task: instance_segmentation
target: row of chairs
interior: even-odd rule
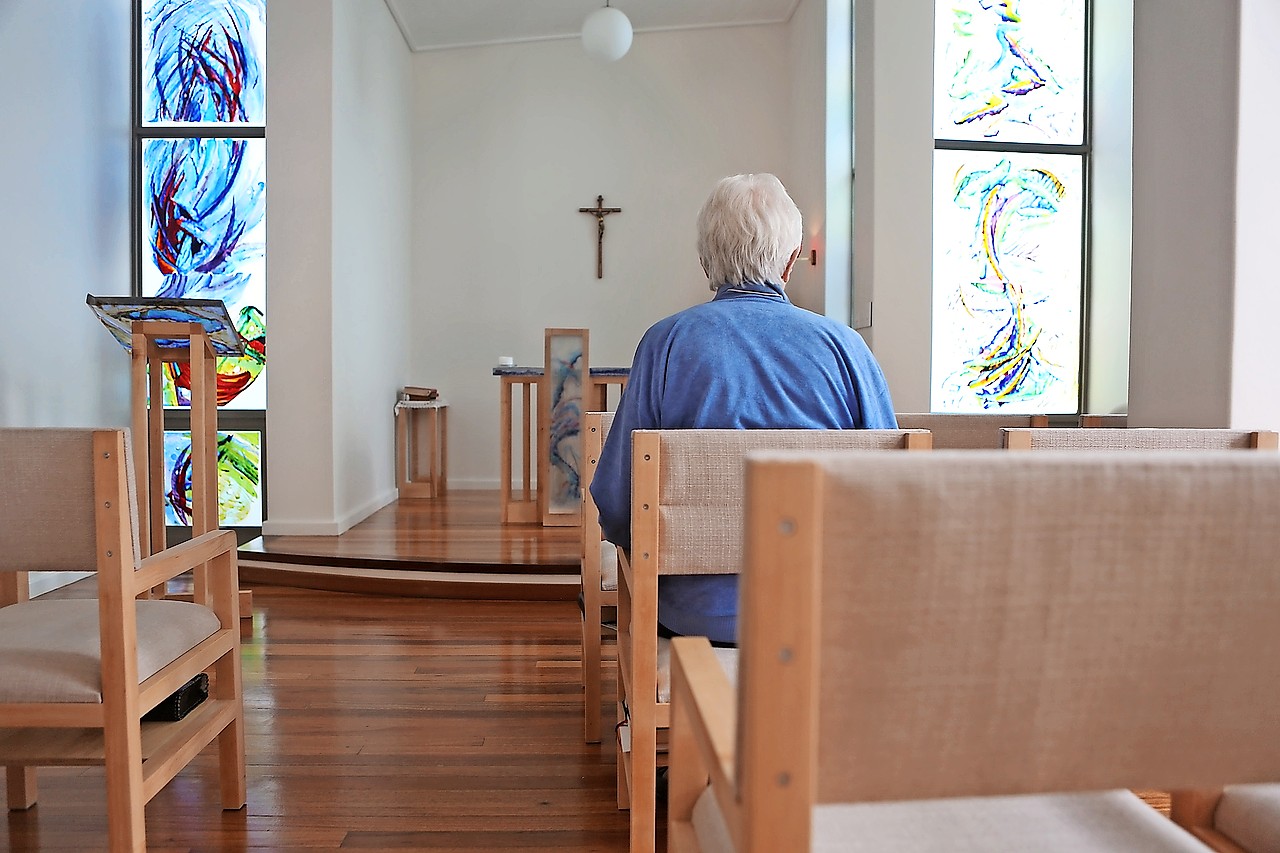
[[[657,769],[666,758],[664,736],[671,722],[670,645],[657,637],[657,577],[663,573],[734,572],[743,564],[741,538],[744,501],[743,460],[748,452],[780,450],[833,451],[849,450],[926,449],[935,446],[974,448],[996,446],[989,433],[993,429],[1010,448],[1088,449],[1092,445],[1110,449],[1178,447],[1190,449],[1276,447],[1276,434],[1223,430],[1095,430],[1028,428],[1030,417],[1004,417],[994,428],[932,415],[933,430],[905,428],[893,431],[638,431],[634,436],[632,565],[601,539],[589,493],[584,494],[583,628],[584,734],[588,742],[598,742],[602,733],[601,626],[603,608],[617,606],[619,693],[617,720],[627,735],[620,738],[618,769],[619,806],[631,809],[631,850],[654,849]],[[590,413],[584,422],[584,482],[589,483],[612,416],[606,413]],[[719,669],[733,674],[737,666],[736,651],[715,649]],[[922,416],[899,416],[901,427],[925,422]]]

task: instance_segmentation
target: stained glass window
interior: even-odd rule
[[[935,138],[933,222],[934,254],[931,409],[942,412],[1075,413],[1079,408],[1087,156],[1085,68],[1087,9],[1086,0],[946,0],[935,5]]]
[[[245,123],[259,125],[265,124],[265,0],[144,0],[142,23],[142,115],[144,124],[189,124]]]
[[[217,462],[219,525],[259,527],[262,522],[262,434],[257,431],[234,431],[217,433]],[[184,526],[191,524],[192,491],[191,432],[167,430],[164,435],[165,485],[166,524]]]
[[[1040,142],[1075,144],[1083,143],[1085,38],[1085,0],[1022,0],[940,0],[936,5],[936,45],[934,106],[935,138],[967,140],[998,139],[1010,142]]]
[[[265,153],[265,139],[207,138],[150,138],[143,143],[143,237],[145,241],[142,284],[143,296],[156,296],[222,299],[249,347],[249,356],[218,359],[217,395],[219,407],[265,409]],[[166,405],[188,406],[190,385],[185,365],[168,365],[165,387]]]
[[[249,349],[247,356],[217,359],[217,404],[221,408],[218,450],[220,524],[259,527],[264,513],[260,466],[265,450],[266,364],[266,0],[135,0],[136,75],[134,168],[138,203],[135,244],[137,255],[134,295],[222,300]],[[164,405],[173,408],[165,435],[167,521],[174,525],[188,525],[190,474],[189,406],[191,378],[187,364],[165,364]]]
[[[1081,276],[1082,174],[1079,156],[938,149],[934,164],[933,407],[940,411],[975,412],[996,408],[1009,412],[1074,412],[1078,395]]]

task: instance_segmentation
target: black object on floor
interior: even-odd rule
[[[142,719],[147,722],[171,722],[181,720],[208,697],[208,689],[209,679],[207,673],[200,673],[144,715]]]

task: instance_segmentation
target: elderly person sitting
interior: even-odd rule
[[[644,335],[634,356],[629,382],[622,396],[591,487],[605,537],[624,549],[630,545],[631,431],[637,429],[856,429],[897,428],[894,412],[883,373],[862,338],[848,326],[792,305],[784,290],[802,248],[801,214],[779,180],[769,173],[722,178],[704,204],[698,218],[698,252],[714,296],[711,301],[686,309],[653,325]],[[726,646],[736,641],[737,575],[672,575],[659,578],[659,625],[668,635],[701,635]]]

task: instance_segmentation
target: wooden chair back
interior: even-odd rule
[[[1280,592],[1274,556],[1280,552],[1280,457],[1253,454],[1019,455],[983,453],[934,455],[865,454],[808,458],[754,457],[747,471],[747,561],[743,573],[735,780],[744,850],[808,850],[813,808],[823,804],[1132,788],[1208,787],[1228,781],[1280,781],[1280,740],[1273,711],[1280,701]]]
[[[1048,426],[1048,417],[1043,415],[937,413],[900,413],[896,415],[899,429],[926,429],[933,435],[933,449],[998,449],[1001,445],[1001,428],[1039,428]]]
[[[659,574],[737,574],[742,564],[745,460],[748,453],[769,450],[835,451],[929,449],[931,435],[923,430],[636,430],[632,438],[632,541],[629,559],[620,560],[618,608],[619,681],[620,685],[619,721],[629,717],[630,750],[619,749],[619,804],[631,807],[631,851],[653,850],[658,731],[670,726],[670,703],[659,700],[659,657],[657,599]]]
[[[1277,449],[1277,432],[1222,429],[1171,428],[1097,429],[1054,429],[1002,429],[1004,448],[1012,450],[1107,451],[1123,451]]]
[[[605,541],[599,523],[598,510],[590,491],[602,448],[614,418],[613,412],[588,412],[583,415],[582,435],[583,447],[581,480],[582,488],[582,526],[581,591],[583,600],[582,645],[582,670],[584,706],[584,740],[589,743],[600,743],[603,722],[601,702],[603,608],[617,606],[616,547]],[[613,578],[607,584],[603,569],[608,558],[612,560]]]

